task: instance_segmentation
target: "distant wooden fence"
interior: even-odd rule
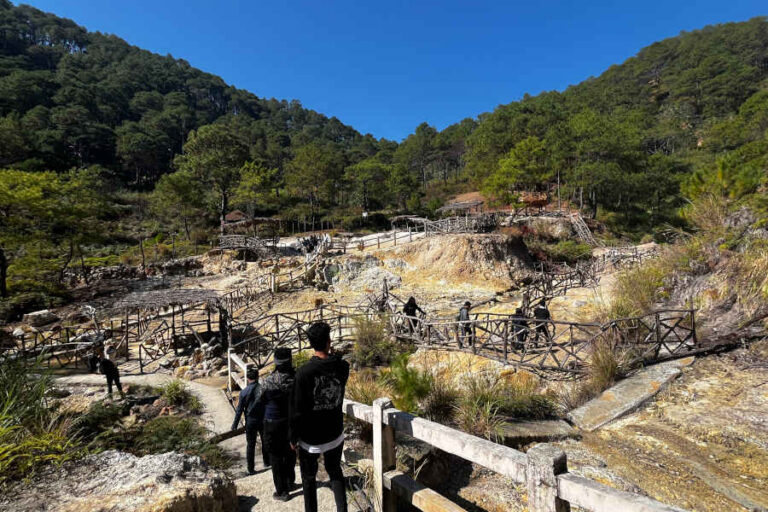
[[[404,501],[424,512],[459,512],[461,508],[444,497],[416,482],[395,468],[397,459],[395,436],[398,432],[497,473],[527,487],[528,495],[528,509],[532,512],[564,512],[575,506],[591,512],[685,512],[680,509],[637,494],[623,492],[569,472],[566,453],[552,444],[537,444],[525,453],[392,408],[388,398],[379,398],[370,406],[347,400],[344,401],[343,409],[347,417],[372,424],[373,430],[373,497],[378,511],[395,512],[398,501]]]

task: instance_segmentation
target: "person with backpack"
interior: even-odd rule
[[[257,436],[261,435],[262,447],[262,455],[264,466],[269,468],[270,462],[268,453],[265,449],[263,431],[263,405],[261,401],[262,389],[258,382],[259,375],[258,370],[254,367],[249,367],[246,375],[248,384],[245,389],[241,390],[235,416],[231,430],[236,430],[239,425],[241,417],[245,414],[247,447],[246,452],[246,458],[247,468],[249,475],[255,475],[255,449]]]
[[[323,455],[325,469],[329,477],[335,500],[337,512],[347,512],[347,499],[341,461],[344,439],[342,406],[350,368],[346,361],[331,352],[331,328],[326,322],[315,322],[307,329],[307,336],[315,355],[297,371],[291,400],[290,427],[291,446],[299,451],[300,469],[304,493],[304,512],[317,512],[317,484],[316,480],[319,456]]]
[[[294,385],[295,377],[295,372],[292,365],[292,357],[290,348],[277,348],[274,353],[275,367],[274,372],[264,379],[262,385],[261,401],[264,406],[264,418],[263,441],[272,466],[272,473],[275,491],[272,497],[280,501],[286,501],[290,499],[289,493],[295,482],[295,473],[296,453],[291,449],[288,432],[290,395]]]

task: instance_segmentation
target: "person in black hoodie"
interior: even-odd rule
[[[403,312],[406,316],[407,325],[411,334],[414,330],[418,331],[419,321],[417,316],[417,312],[419,312],[423,315],[425,314],[423,310],[417,305],[415,298],[411,296],[406,303],[403,308]]]
[[[307,334],[310,344],[315,351],[313,357],[297,371],[291,402],[290,421],[291,446],[299,451],[300,469],[304,493],[304,512],[317,512],[316,476],[319,456],[323,453],[325,469],[329,476],[336,503],[337,512],[347,512],[347,501],[343,474],[341,468],[341,458],[344,440],[342,407],[347,379],[350,371],[349,364],[336,355],[331,354],[330,326],[324,322],[316,322],[309,327]]]
[[[290,395],[294,385],[295,373],[292,364],[291,350],[287,348],[277,348],[274,353],[276,370],[263,380],[261,399],[264,405],[264,427],[263,436],[265,448],[268,452],[270,461],[272,465],[272,472],[275,489],[274,498],[281,501],[288,501],[290,491],[295,481],[295,469],[296,456],[290,445],[288,432]]]

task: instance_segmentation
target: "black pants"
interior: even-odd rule
[[[319,454],[312,454],[300,448],[299,456],[304,498],[304,512],[317,512],[317,486],[316,477],[318,465]],[[337,447],[323,454],[325,469],[329,476],[336,504],[337,512],[347,512],[347,499],[343,474],[341,468],[341,456],[343,447],[343,443]]]
[[[276,494],[284,494],[290,491],[296,479],[295,471],[296,455],[295,451],[291,449],[288,436],[288,419],[282,419],[278,420],[265,420],[264,425],[263,440],[272,466],[272,473]]]
[[[261,422],[246,419],[246,439],[247,443],[246,456],[247,468],[249,472],[255,471],[255,450],[257,435],[260,435],[262,447],[262,457],[264,466],[269,466],[270,462],[269,455],[265,448],[264,443],[263,426]]]
[[[120,381],[119,372],[115,371],[114,373],[110,373],[106,374],[107,385],[108,389],[108,395],[112,395],[112,388],[113,382],[121,396],[123,393],[122,387]]]

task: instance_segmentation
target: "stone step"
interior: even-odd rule
[[[570,422],[580,429],[589,432],[593,431],[637,409],[656,394],[679,375],[683,368],[693,363],[694,357],[690,357],[663,363],[648,367],[621,381],[584,405],[570,412],[567,417]]]
[[[543,420],[539,421],[523,421],[511,422],[505,425],[502,429],[503,443],[509,446],[517,446],[534,442],[548,442],[561,440],[569,438],[579,438],[579,433],[566,422],[562,420]]]

